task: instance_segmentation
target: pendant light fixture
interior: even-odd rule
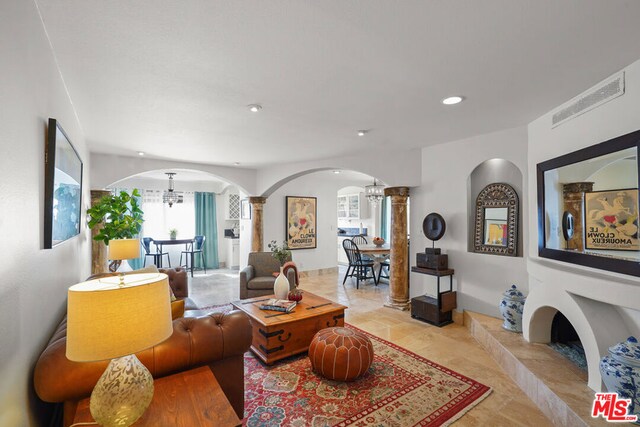
[[[384,192],[385,186],[377,184],[377,182],[374,177],[374,181],[373,185],[369,185],[365,187],[365,195],[371,204],[374,208],[378,203],[382,201],[384,197]]]
[[[173,177],[177,173],[166,173],[169,177],[169,185],[168,189],[163,194],[163,203],[167,203],[171,209],[174,203],[183,203],[183,198],[174,191],[174,182]]]

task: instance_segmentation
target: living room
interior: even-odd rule
[[[289,3],[280,7],[255,2],[231,5],[108,5],[92,2],[8,1],[1,5],[2,60],[3,165],[2,231],[10,244],[3,246],[5,280],[1,288],[0,426],[48,425],[52,409],[37,398],[33,385],[33,368],[67,309],[67,290],[91,276],[91,230],[85,226],[91,191],[149,170],[180,169],[204,171],[233,183],[249,196],[264,197],[264,243],[285,238],[284,196],[314,196],[314,174],[336,170],[355,171],[376,178],[388,188],[408,187],[412,210],[406,230],[411,236],[407,267],[415,266],[416,255],[433,244],[422,232],[425,215],[436,211],[446,220],[447,230],[437,244],[448,257],[457,296],[456,323],[439,328],[411,318],[409,312],[383,306],[393,285],[341,285],[343,271],[328,276],[316,275],[316,271],[335,266],[335,257],[320,253],[329,241],[335,252],[336,230],[319,229],[318,248],[293,251],[293,260],[301,260],[301,288],[358,302],[345,311],[345,321],[389,341],[489,386],[494,391],[456,422],[460,425],[570,425],[567,408],[542,408],[520,382],[507,374],[511,362],[497,359],[471,330],[469,312],[501,320],[499,301],[513,283],[527,296],[519,341],[546,343],[553,312],[562,312],[572,323],[584,346],[587,364],[584,387],[592,392],[605,391],[598,366],[610,347],[640,333],[640,291],[637,275],[541,257],[537,164],[637,131],[640,89],[639,5],[630,1],[530,2],[463,2],[447,5],[335,4]],[[474,197],[470,180],[475,168],[494,158],[504,159],[519,169],[520,177],[509,176],[519,196],[520,252],[515,256],[493,256],[472,250]],[[47,121],[51,116],[60,122],[83,163],[81,233],[51,249],[44,249],[44,173]],[[553,115],[580,95],[591,93],[623,72],[624,88],[619,95],[552,128]],[[435,279],[412,271],[405,289],[410,299],[434,291]],[[251,220],[240,220],[240,269],[246,265],[251,246]],[[448,106],[439,101],[452,94],[464,97],[460,104]],[[580,408],[584,424],[592,423],[588,405]],[[406,322],[412,335],[393,337]],[[246,105],[261,103],[262,110],[253,114]]]

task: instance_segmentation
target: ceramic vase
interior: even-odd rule
[[[280,269],[280,273],[276,279],[274,285],[274,293],[276,298],[279,299],[286,300],[288,295],[290,286],[288,280],[283,272],[283,268],[281,265]]]
[[[526,298],[524,294],[517,289],[516,285],[512,285],[511,288],[504,292],[503,297],[500,302],[500,311],[504,319],[503,326],[504,329],[515,332],[522,332],[522,319],[524,306]]]
[[[622,342],[613,346],[608,349],[609,354],[601,359],[600,364],[600,370],[602,379],[606,386],[608,391],[617,393],[619,398],[630,399],[631,403],[628,407],[627,415],[637,415],[640,421],[640,346],[636,338],[632,336],[628,338],[626,342]],[[640,424],[639,421],[633,424]]]

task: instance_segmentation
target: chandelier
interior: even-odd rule
[[[166,173],[169,177],[169,185],[168,189],[163,194],[163,203],[167,203],[171,209],[174,203],[183,203],[183,198],[174,191],[174,184],[173,177],[177,173]]]
[[[373,185],[369,185],[365,187],[365,195],[371,204],[374,208],[378,203],[382,201],[384,197],[384,192],[385,186],[377,184],[375,178]]]

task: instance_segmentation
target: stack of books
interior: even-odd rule
[[[297,302],[293,301],[274,299],[270,299],[263,303],[260,307],[261,310],[270,310],[284,312],[289,313],[295,309]]]

